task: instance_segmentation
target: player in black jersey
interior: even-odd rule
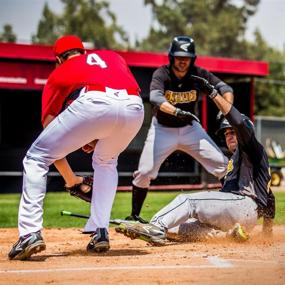
[[[210,173],[220,179],[225,175],[228,160],[202,127],[195,113],[197,107],[197,103],[202,92],[200,87],[191,77],[191,75],[198,75],[208,80],[228,102],[233,103],[233,91],[231,87],[211,73],[206,70],[195,65],[196,56],[194,40],[190,37],[186,36],[178,36],[173,39],[169,49],[169,64],[160,67],[154,72],[150,87],[150,101],[154,107],[154,114],[144,147],[140,158],[138,170],[134,172],[133,188],[132,193],[132,210],[131,215],[126,219],[144,221],[139,217],[142,206],[147,194],[148,189],[152,180],[156,178],[161,165],[170,154],[177,150],[185,152],[191,156],[196,160]]]
[[[215,88],[204,79],[192,76],[195,81],[201,86],[217,106],[224,116],[217,134],[225,137],[227,147],[232,155],[229,161],[224,182],[220,191],[205,191],[188,194],[181,194],[153,216],[149,224],[135,223],[123,223],[115,230],[129,237],[142,239],[155,245],[162,244],[167,240],[193,241],[219,237],[229,236],[235,240],[241,242],[248,240],[248,234],[255,226],[259,218],[263,217],[263,232],[268,236],[272,235],[273,221],[275,214],[275,198],[270,188],[271,175],[268,159],[265,149],[256,139],[253,124],[248,117],[242,114],[219,94]]]

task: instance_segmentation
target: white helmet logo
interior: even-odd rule
[[[190,43],[186,43],[184,44],[183,44],[179,47],[182,49],[186,52],[188,51],[188,46],[189,48]]]

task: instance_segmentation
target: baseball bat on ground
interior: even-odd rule
[[[75,217],[88,219],[89,217],[90,216],[74,213],[73,213],[69,211],[62,210],[61,213],[62,216],[71,216]]]
[[[62,210],[61,213],[62,216],[69,216],[81,218],[88,219],[89,217],[90,216],[86,215],[75,213],[68,211]],[[110,223],[113,224],[117,225],[121,224],[124,220],[120,219],[110,219]]]

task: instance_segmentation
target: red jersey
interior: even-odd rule
[[[67,97],[75,90],[88,86],[92,86],[92,90],[105,91],[105,86],[114,89],[126,89],[128,93],[134,95],[139,94],[140,89],[134,77],[130,71],[124,59],[115,52],[106,50],[98,50],[98,51],[74,57],[69,59],[53,71],[50,75],[43,91],[42,100],[42,124],[47,116],[48,115],[57,116],[60,112]]]

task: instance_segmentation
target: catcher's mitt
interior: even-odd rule
[[[71,195],[90,203],[91,201],[92,196],[93,178],[92,176],[84,176],[83,178],[83,182],[75,185],[71,187],[66,187],[65,185],[65,190],[69,192],[70,194]],[[86,187],[88,190],[89,191],[85,191]],[[84,192],[83,190],[84,189]]]

